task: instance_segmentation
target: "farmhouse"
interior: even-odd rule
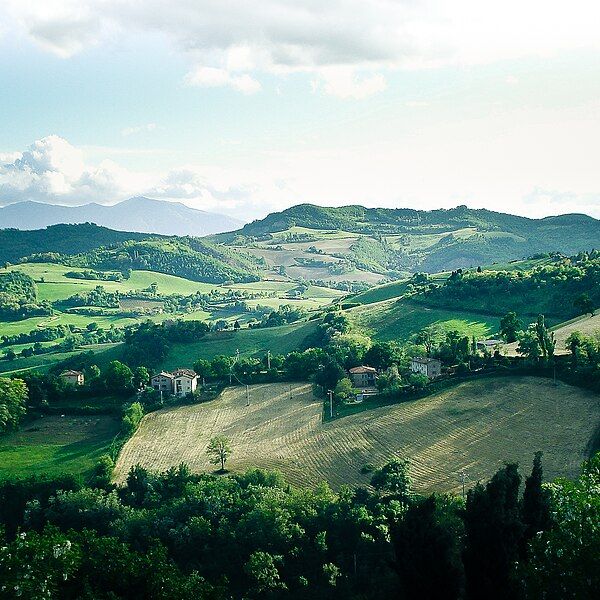
[[[184,396],[195,391],[197,387],[198,376],[193,370],[187,369],[180,369],[172,372],[174,379],[174,393],[178,396]]]
[[[155,375],[151,379],[151,386],[158,391],[169,395],[174,394],[178,396],[184,396],[195,391],[197,387],[197,382],[198,376],[193,370],[187,369],[178,369],[171,372],[161,372]]]
[[[425,375],[430,379],[436,378],[441,375],[441,368],[442,364],[440,360],[432,358],[422,357],[412,357],[410,368],[413,373]]]
[[[174,377],[171,373],[167,372],[161,372],[151,377],[151,386],[157,391],[162,392],[169,395],[173,393],[174,387]]]
[[[360,366],[349,369],[349,374],[354,387],[361,389],[375,387],[377,376],[377,370],[373,367],[361,365]]]
[[[72,370],[64,370],[60,375],[61,378],[67,382],[75,386],[80,386],[84,384],[85,380],[83,372]]]
[[[500,349],[504,344],[504,340],[494,339],[483,340],[477,341],[477,349],[482,351],[486,351],[493,352]]]

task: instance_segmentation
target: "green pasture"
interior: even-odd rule
[[[161,368],[166,369],[174,369],[180,367],[191,367],[197,359],[211,359],[215,356],[220,355],[234,356],[238,348],[242,357],[260,357],[270,350],[272,354],[286,354],[299,348],[306,337],[315,331],[316,326],[315,322],[303,322],[283,326],[260,329],[243,329],[237,332],[227,331],[209,334],[197,342],[190,344],[174,344]]]
[[[0,435],[0,478],[46,474],[51,476],[66,473],[87,475],[102,454],[107,453],[120,428],[120,420],[111,416],[100,415],[96,416],[46,416],[23,425],[20,431]]]
[[[357,307],[349,310],[348,315],[356,326],[375,339],[383,341],[396,340],[400,342],[408,340],[413,334],[430,325],[437,324],[445,331],[456,330],[462,335],[473,336],[480,339],[488,337],[495,334],[499,327],[499,318],[480,314],[425,307],[405,301],[388,301],[366,306]]]

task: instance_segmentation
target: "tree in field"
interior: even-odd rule
[[[349,378],[342,378],[337,384],[334,390],[334,393],[336,400],[343,401],[348,400],[355,392],[355,391]]]
[[[443,336],[443,330],[437,325],[433,324],[424,328],[416,334],[414,340],[416,344],[424,346],[428,356],[431,354]]]
[[[546,360],[553,358],[556,343],[554,333],[547,328],[544,315],[539,314],[535,326],[535,331],[542,354],[542,358]]]
[[[536,362],[541,358],[542,354],[537,335],[535,330],[535,326],[532,324],[524,331],[519,334],[519,343],[516,351],[531,360]]]
[[[500,333],[505,340],[505,341],[509,343],[517,341],[517,333],[523,329],[523,323],[518,317],[516,313],[511,311],[506,314],[500,321]]]
[[[588,293],[583,293],[575,299],[573,303],[574,308],[581,314],[584,315],[589,313],[591,317],[594,316],[595,308],[593,302]]]
[[[336,360],[327,355],[326,355],[322,363],[315,376],[315,380],[317,384],[322,386],[325,389],[333,389],[337,385],[338,381],[344,377],[345,373],[344,369],[339,364]]]
[[[209,379],[215,376],[215,374],[211,366],[211,362],[207,360],[203,359],[199,359],[193,363],[193,369],[201,379]]]
[[[226,462],[232,452],[229,439],[221,434],[212,438],[209,443],[206,451],[209,456],[209,460],[211,464],[218,465],[220,464],[220,471],[224,473]]]
[[[21,418],[25,415],[26,409],[26,403],[28,396],[27,386],[22,379],[11,379],[2,377],[0,380],[0,433],[8,430],[17,429]]]

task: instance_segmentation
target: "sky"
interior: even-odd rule
[[[594,1],[384,0],[53,0],[1,0],[0,5],[0,206],[25,200],[67,205],[95,202],[111,204],[138,194],[181,203],[248,221],[302,202],[333,206],[356,204],[375,207],[433,209],[464,205],[535,217],[579,211],[600,218],[600,77],[600,6]]]

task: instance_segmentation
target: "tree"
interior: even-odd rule
[[[236,320],[233,327],[236,332],[240,330],[241,328],[241,326],[239,320]]]
[[[439,325],[434,324],[426,327],[417,333],[414,338],[416,344],[424,346],[426,351],[427,355],[431,354],[443,335],[443,331]]]
[[[23,380],[19,379],[12,379],[1,377],[0,380],[0,432],[17,429],[21,419],[26,414],[26,403],[28,396],[28,390]]]
[[[545,318],[543,314],[539,314],[535,326],[535,331],[540,349],[542,353],[542,356],[545,360],[553,358],[556,343],[554,333],[550,332],[545,323]]]
[[[215,373],[212,368],[210,361],[203,359],[199,359],[193,363],[193,369],[201,379],[209,379],[215,376]]]
[[[209,460],[211,464],[220,465],[220,471],[225,472],[225,464],[232,452],[229,439],[221,434],[212,438],[209,443],[206,451],[209,456]]]
[[[594,316],[595,310],[594,304],[588,293],[583,293],[574,300],[573,305],[576,310],[578,310],[579,314],[585,315],[589,313],[591,317]]]
[[[104,380],[107,388],[111,390],[118,391],[128,390],[132,387],[133,373],[129,367],[117,360],[116,360],[109,363],[104,373]]]
[[[600,452],[584,463],[579,477],[575,482],[560,478],[548,486],[553,512],[553,525],[532,540],[530,547],[530,561],[525,579],[528,598],[544,598],[548,600],[570,600],[591,599],[597,597],[600,586],[600,513]]]
[[[461,597],[464,575],[460,552],[459,541],[462,527],[455,501],[451,500],[447,497],[433,495],[410,506],[402,519],[393,524],[390,531],[395,556],[394,568],[398,574],[401,598],[430,599],[444,598],[449,600]]]
[[[150,383],[150,376],[149,372],[147,368],[143,366],[139,366],[134,370],[133,375],[133,383],[136,389],[141,389]]]
[[[86,329],[91,332],[98,330],[98,324],[95,322],[91,322],[87,324]]]
[[[338,362],[330,356],[326,355],[320,368],[317,370],[315,378],[316,383],[326,389],[333,389],[337,385],[338,381],[344,377],[345,373],[344,369],[340,366]]]
[[[517,333],[523,329],[523,324],[515,312],[512,311],[507,313],[500,321],[500,333],[505,340],[505,341],[509,343],[517,341]]]
[[[397,364],[400,360],[402,355],[402,351],[398,344],[391,342],[376,342],[369,348],[364,357],[364,363],[381,371],[390,368],[393,364]]]
[[[551,523],[550,498],[549,492],[543,485],[542,452],[535,452],[531,475],[526,479],[521,508],[522,517],[525,528],[525,532],[523,540],[522,556],[526,556],[527,544],[537,534],[548,529]]]
[[[337,400],[344,401],[349,399],[355,392],[350,379],[348,378],[342,378],[336,385],[334,390],[334,394]]]
[[[409,461],[405,459],[401,460],[396,459],[387,463],[373,474],[371,481],[371,485],[378,491],[385,491],[397,496],[403,501],[410,501],[413,495],[411,490],[412,482],[409,471],[410,467]]]
[[[517,597],[515,574],[524,527],[520,517],[519,502],[519,490],[521,478],[516,464],[508,464],[497,472],[485,487],[478,483],[468,494],[465,515],[466,546],[463,557],[467,583],[467,598],[471,600],[476,599],[513,598]]]
[[[277,590],[284,590],[288,588],[281,580],[277,565],[283,562],[283,557],[279,555],[272,555],[266,552],[260,551],[256,551],[250,555],[249,559],[244,566],[244,570],[252,582],[252,588],[257,594],[261,595],[275,592]]]

